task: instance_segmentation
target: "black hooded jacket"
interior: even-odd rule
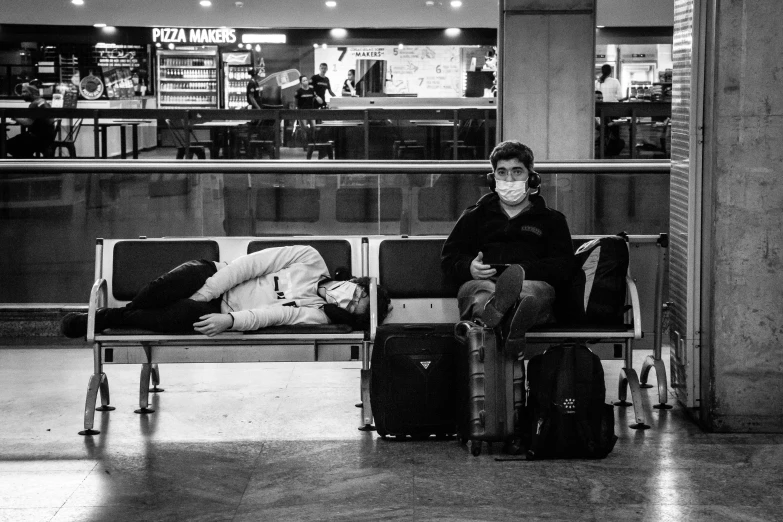
[[[510,220],[501,207],[498,195],[493,192],[484,196],[474,205],[465,210],[443,246],[441,257],[441,267],[445,274],[459,284],[471,280],[470,265],[479,252],[483,253],[483,263],[520,264],[525,270],[525,279],[545,281],[553,286],[558,294],[570,285],[574,259],[572,240],[564,214],[548,208],[542,196],[530,195],[530,206]]]

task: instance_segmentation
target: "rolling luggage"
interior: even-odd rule
[[[528,364],[528,401],[522,421],[526,434],[527,460],[554,458],[604,458],[613,448],[617,438],[614,432],[614,408],[605,402],[605,391],[604,374],[600,358],[585,346],[571,343],[551,347],[544,352],[531,358]]]
[[[497,340],[495,330],[481,326],[472,322],[464,321],[457,324],[455,328],[455,335],[460,342],[461,348],[457,361],[457,397],[458,435],[462,443],[470,441],[472,454],[477,457],[481,452],[481,442],[508,442],[513,438],[518,421],[518,413],[523,405],[524,397],[524,370],[521,362],[515,353],[507,352]]]
[[[378,327],[371,359],[370,401],[377,431],[383,437],[391,435],[401,438],[410,435],[416,438],[425,438],[431,435],[441,436],[453,435],[456,431],[454,406],[455,402],[454,363],[458,345],[453,333],[453,323],[443,324],[402,324],[382,325]]]

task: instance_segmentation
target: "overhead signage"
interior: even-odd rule
[[[359,47],[351,49],[351,53],[354,57],[359,59],[372,58],[382,58],[386,56],[386,48],[382,47]]]
[[[153,28],[152,33],[153,43],[160,43],[206,44],[231,44],[237,41],[235,29],[223,28],[212,29],[198,28],[176,28],[164,27],[162,28]]]

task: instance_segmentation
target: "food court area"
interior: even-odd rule
[[[783,267],[783,92],[780,88],[780,0],[243,0],[3,0],[0,22],[0,385],[0,522],[207,521],[536,521],[763,522],[780,520],[783,495],[783,353],[781,346]],[[542,197],[547,214],[566,224],[574,252],[586,257],[583,245],[612,244],[628,264],[611,267],[625,296],[610,324],[540,324],[522,332],[525,353],[504,353],[500,437],[465,436],[464,426],[486,429],[490,406],[463,414],[497,390],[466,400],[461,391],[488,381],[461,364],[485,363],[493,339],[505,339],[504,322],[468,342],[456,286],[443,273],[442,246],[470,207],[498,190],[497,178],[525,176],[519,166],[500,171],[488,161],[494,146],[506,140],[522,140],[536,154],[522,192]],[[366,276],[345,299],[358,308],[387,287],[391,308],[379,322],[378,303],[368,305],[368,323],[290,325],[208,334],[98,327],[104,307],[124,308],[145,283],[193,259],[208,269],[272,247],[315,247],[331,277]],[[609,454],[538,460],[518,446],[523,429],[536,438],[547,420],[527,418],[532,358],[558,344],[583,343],[594,355],[592,392],[603,391],[601,435],[618,437]],[[387,376],[413,375],[426,386],[388,378],[403,423],[414,421],[426,432],[393,432],[382,400],[380,332],[398,331],[402,350],[439,333],[452,349],[436,356],[419,352],[386,363]],[[14,142],[51,116],[55,139],[26,158],[14,158]],[[576,265],[568,292],[585,309],[595,273],[605,266]],[[544,232],[497,213],[507,232],[533,240]],[[77,313],[86,330],[70,336],[62,320]],[[273,277],[277,300],[292,281]],[[471,240],[487,242],[491,232],[476,227]],[[567,396],[557,407],[566,418],[574,402]],[[311,92],[324,102],[317,109],[307,101]],[[445,412],[447,428],[430,420]]]

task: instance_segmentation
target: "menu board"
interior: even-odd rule
[[[415,95],[421,97],[446,98],[463,96],[465,77],[468,65],[465,63],[464,48],[458,46],[371,46],[369,47],[349,47],[319,48],[314,50],[314,64],[325,62],[330,67],[327,73],[336,94],[346,78],[349,69],[356,69],[356,60],[385,60],[387,69],[386,95]],[[487,51],[474,49],[483,53]]]
[[[107,98],[131,98],[134,94],[134,88],[130,68],[126,67],[115,67],[113,68],[103,68],[103,75],[105,83]]]

